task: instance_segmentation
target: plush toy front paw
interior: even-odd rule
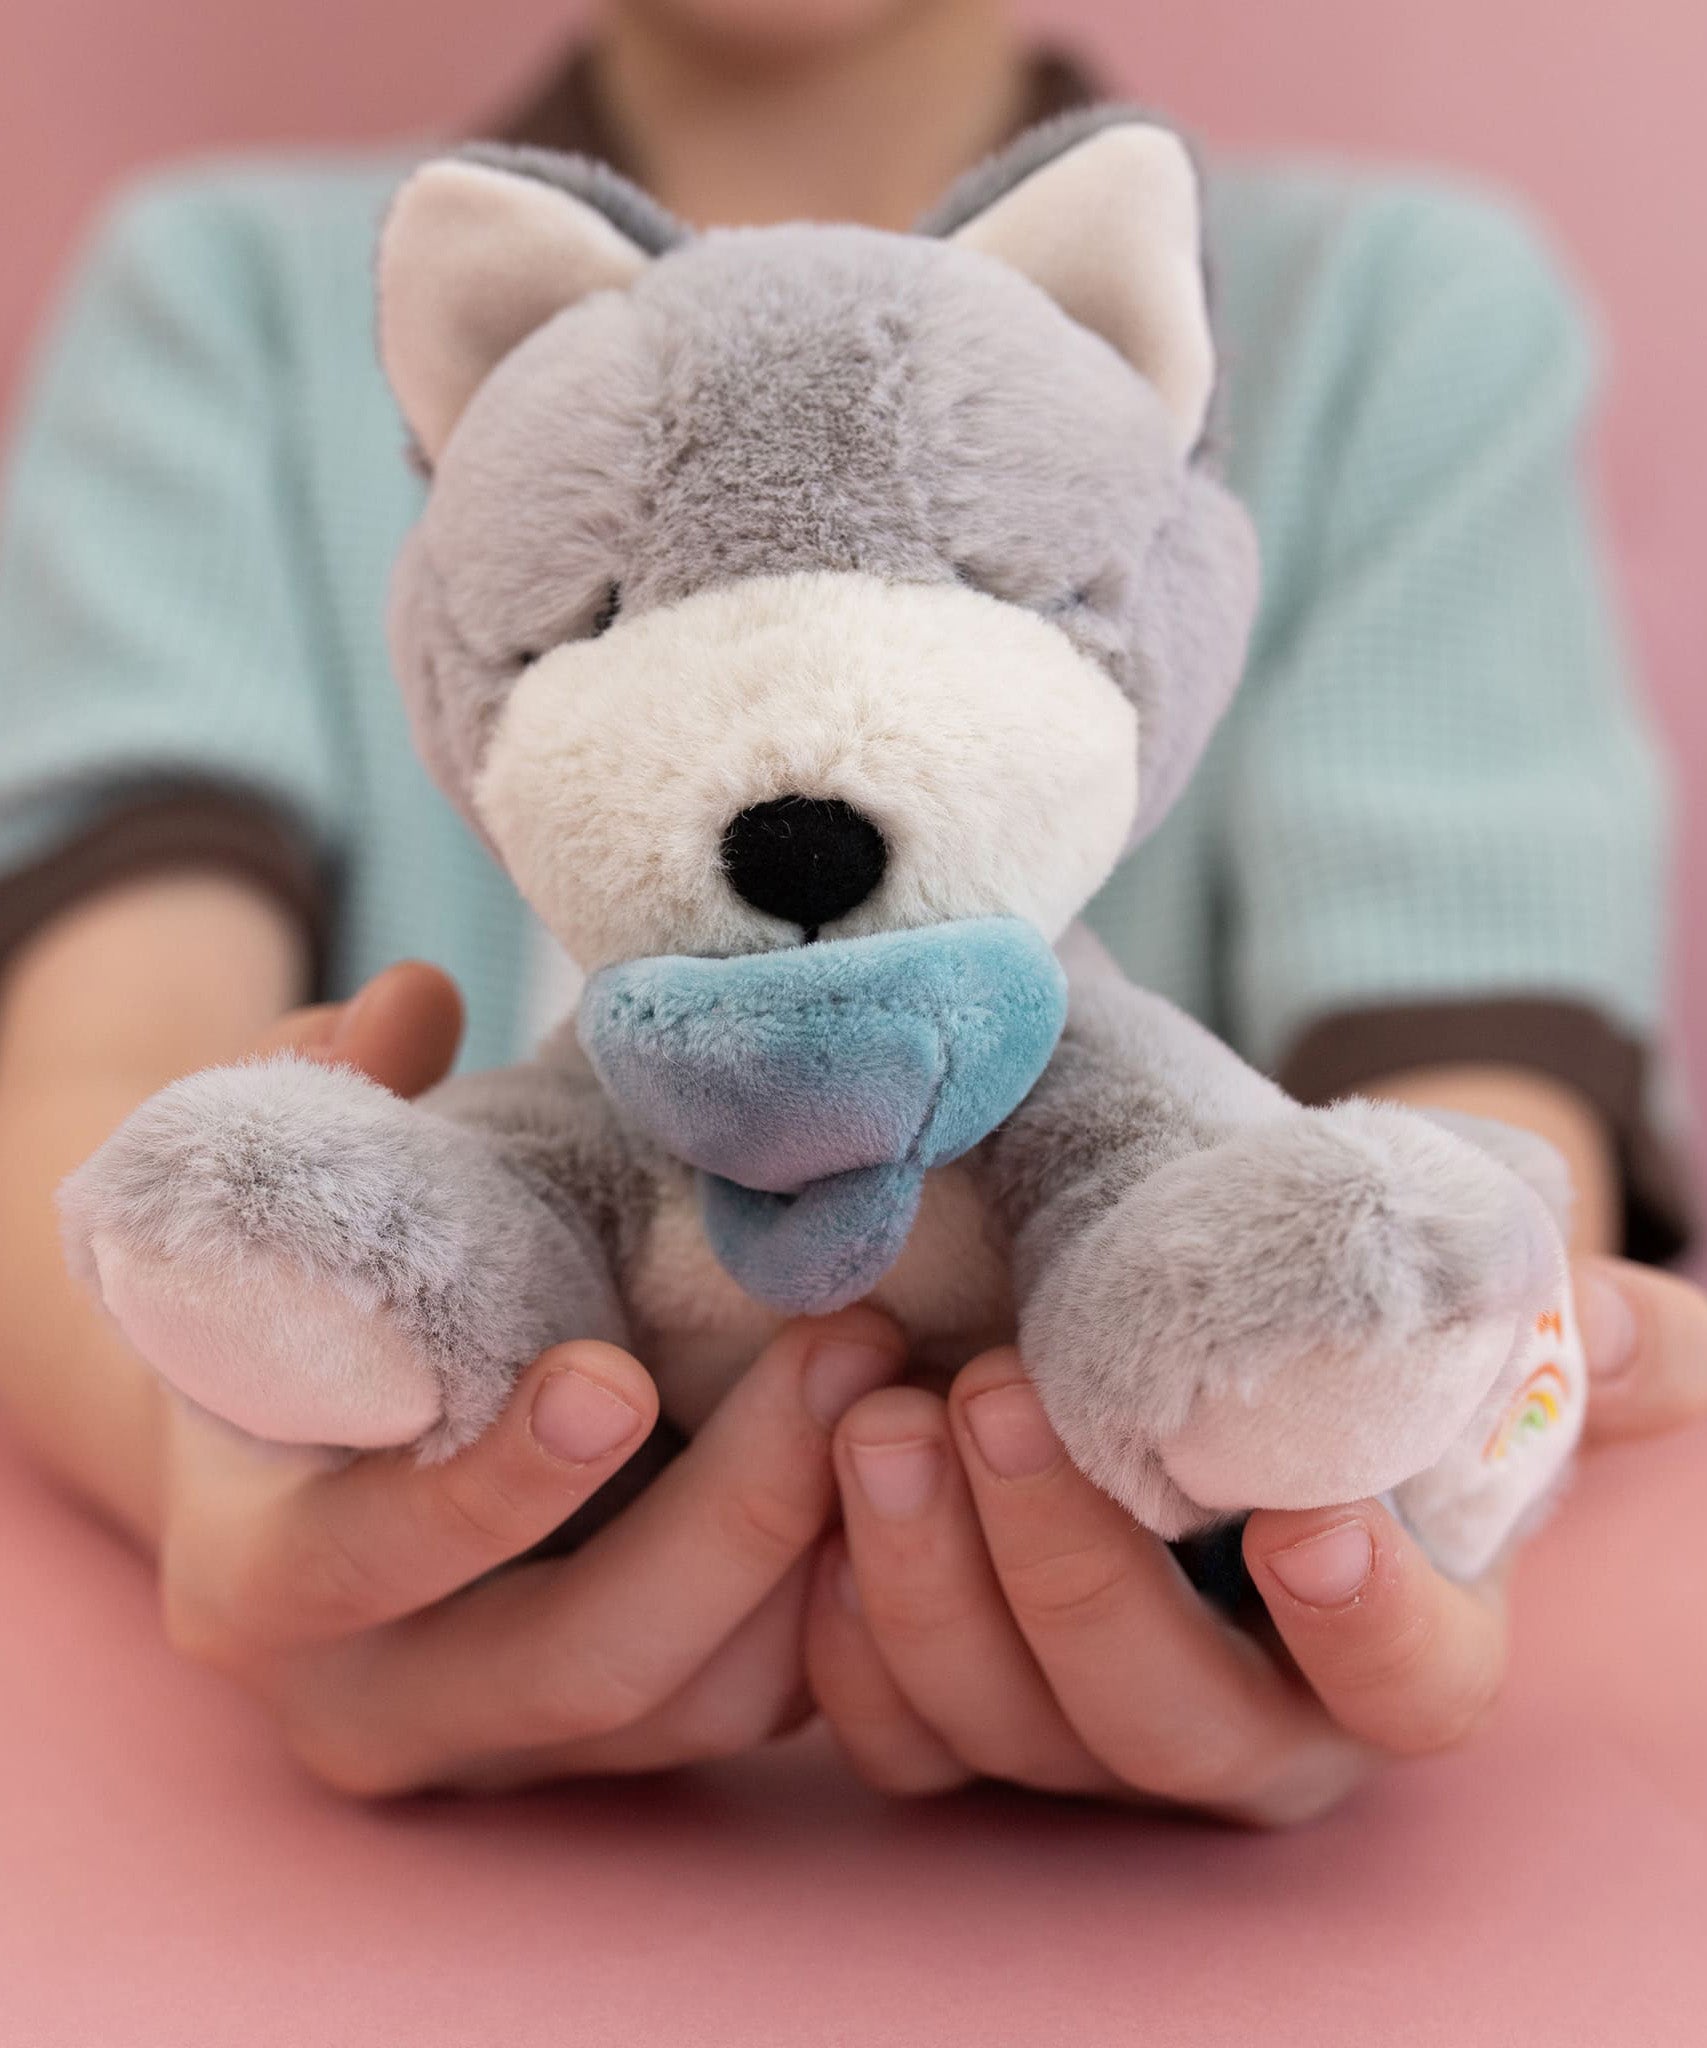
[[[479,1137],[342,1069],[288,1057],[196,1074],[151,1098],[66,1183],[60,1195],[68,1250],[134,1346],[178,1392],[251,1434],[274,1441],[364,1448],[417,1443],[427,1455],[445,1454],[478,1433],[500,1410],[516,1372],[551,1341],[571,1335],[617,1336],[621,1323],[595,1262],[502,1167]]]
[[[1029,1305],[1022,1335],[1056,1425],[1077,1462],[1143,1519],[1169,1537],[1251,1507],[1312,1507],[1384,1492],[1436,1464],[1484,1410],[1543,1317],[1559,1312],[1565,1280],[1562,1244],[1543,1200],[1518,1174],[1463,1138],[1398,1109],[1355,1101],[1324,1111],[1292,1111],[1164,1166],[1134,1188],[1052,1264]]]

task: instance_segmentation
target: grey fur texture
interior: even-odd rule
[[[89,1277],[98,1236],[121,1234],[128,1250],[206,1275],[210,1287],[240,1278],[251,1261],[287,1260],[309,1285],[331,1288],[394,1327],[440,1379],[443,1419],[421,1447],[426,1457],[446,1456],[488,1428],[506,1401],[519,1365],[568,1334],[623,1342],[627,1327],[583,1202],[553,1202],[533,1160],[567,1091],[535,1091],[524,1116],[496,1108],[492,1137],[401,1100],[348,1070],[285,1056],[191,1076],[154,1096],[63,1186],[60,1205],[73,1264]],[[569,1156],[577,1133],[573,1112],[555,1121]],[[455,1087],[442,1091],[443,1108],[461,1109]]]
[[[854,228],[787,227],[715,232],[669,246],[625,294],[600,294],[558,315],[501,363],[472,402],[439,465],[432,498],[399,563],[391,610],[393,652],[423,754],[448,795],[476,825],[469,790],[510,687],[536,652],[590,631],[615,586],[626,616],[738,578],[798,570],[856,570],[897,582],[965,582],[1050,619],[1139,706],[1146,772],[1134,840],[1154,830],[1180,791],[1236,684],[1256,597],[1255,541],[1246,513],[1203,466],[1180,464],[1158,394],[1098,337],[1079,327],[1030,281],[987,257],[944,243]],[[647,204],[616,180],[575,175],[576,189],[625,231]],[[1083,137],[1067,122],[1019,147],[1028,168]],[[544,166],[533,156],[505,160],[537,177]]]
[[[478,156],[587,204],[650,257],[626,289],[600,290],[551,317],[491,370],[445,441],[427,507],[399,562],[391,613],[394,653],[421,750],[445,790],[479,828],[474,786],[520,677],[549,704],[593,672],[581,649],[548,668],[542,654],[623,625],[729,585],[746,593],[801,573],[862,578],[893,611],[896,586],[965,585],[1060,630],[1069,667],[1138,740],[1136,840],[1155,827],[1187,781],[1235,684],[1257,592],[1252,528],[1200,453],[1183,458],[1161,397],[1129,363],[1019,272],[942,236],[1123,112],[1055,122],[959,186],[915,238],[851,228],[787,227],[692,236],[603,168],[536,154]],[[1062,943],[1072,998],[1065,1038],[1029,1100],[956,1171],[983,1207],[929,1191],[887,1301],[940,1356],[979,1341],[1011,1260],[1021,1346],[1054,1423],[1081,1466],[1152,1528],[1176,1536],[1244,1506],[1320,1504],[1390,1487],[1483,1437],[1526,1338],[1564,1299],[1558,1164],[1535,1142],[1359,1103],[1306,1112],[1168,1004],[1130,987],[1087,935]],[[440,1376],[444,1416],[422,1448],[450,1451],[489,1422],[528,1359],[558,1338],[637,1332],[660,1370],[726,1381],[774,1323],[715,1266],[693,1222],[689,1176],[630,1127],[587,1071],[567,1028],[527,1066],[453,1083],[411,1107],[343,1073],[286,1060],[193,1077],[146,1104],[66,1187],[67,1240],[85,1267],[102,1239],[227,1287],[265,1257],[373,1307]],[[864,731],[900,718],[876,661],[836,683]],[[937,1295],[977,1296],[979,1323],[944,1330],[916,1253],[931,1227],[945,1250]],[[617,844],[619,881],[670,903],[645,834]],[[559,783],[521,821],[560,848]],[[914,789],[914,808],[953,808],[957,773]],[[1035,705],[1041,661],[1027,656],[1003,687]],[[725,892],[713,838],[695,883]],[[1016,806],[1004,795],[978,829],[1012,829]],[[743,762],[712,793],[741,808]],[[983,654],[970,670],[981,705],[994,689]],[[1108,844],[1127,819],[1125,780]]]
[[[1443,1393],[1441,1362],[1468,1331],[1510,1323],[1514,1337],[1558,1283],[1559,1240],[1548,1201],[1561,1199],[1558,1157],[1541,1140],[1472,1118],[1444,1122],[1359,1100],[1306,1111],[1167,1003],[1129,985],[1087,933],[1068,943],[1072,1002],[1067,1030],[1048,1075],[979,1158],[993,1202],[1013,1236],[1022,1346],[1056,1427],[1080,1466],[1156,1530],[1175,1537],[1205,1526],[1228,1504],[1194,1501],[1164,1470],[1158,1453],[1206,1398],[1231,1396],[1274,1417],[1274,1484],[1298,1445],[1325,1500],[1381,1490],[1419,1468],[1414,1442],[1453,1408]],[[1360,1395],[1368,1400],[1368,1428],[1347,1419]]]
[[[589,1230],[611,1274],[624,1276],[640,1257],[657,1204],[658,1182],[670,1164],[620,1117],[599,1086],[575,1038],[573,1020],[554,1033],[534,1060],[513,1067],[459,1077],[424,1095],[420,1106],[484,1136],[510,1169],[565,1226]]]
[[[1040,123],[969,170],[917,221],[916,233],[945,240],[980,215],[1033,174],[1069,150],[1109,128],[1118,127],[1138,119],[1159,120],[1128,103],[1100,103],[1068,110]],[[1205,464],[1211,462],[1219,438],[1219,383],[1194,459]],[[1200,240],[1199,256],[1213,307],[1215,278],[1207,243]],[[1195,150],[1191,150],[1195,170],[1202,172]],[[1178,138],[1191,149],[1189,136]]]

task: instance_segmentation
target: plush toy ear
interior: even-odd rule
[[[385,372],[424,457],[434,463],[476,389],[507,354],[554,315],[600,289],[628,287],[652,259],[652,251],[620,229],[600,206],[556,179],[465,156],[431,161],[410,175],[393,202],[381,235],[378,266],[380,353]],[[557,158],[548,168],[581,177],[599,197],[628,197],[627,188],[602,168]],[[653,224],[638,193],[628,207],[644,228]]]
[[[956,229],[951,239],[1013,265],[1049,293],[1069,315],[1107,340],[1158,389],[1176,423],[1182,450],[1194,449],[1203,431],[1215,382],[1215,357],[1207,304],[1198,177],[1190,154],[1177,135],[1150,122],[1128,119],[1100,127],[1024,175]]]

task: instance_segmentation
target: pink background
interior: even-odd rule
[[[160,1646],[145,1571],[0,1449],[0,2042],[48,2048],[206,2044],[705,2044],[1152,2043],[1675,2044],[1707,2039],[1700,1905],[1707,1896],[1707,1662],[1697,1561],[1707,1550],[1701,1433],[1668,1446],[1601,1457],[1521,1570],[1516,1676],[1493,1731],[1467,1754],[1393,1772],[1346,1814],[1308,1835],[1263,1842],[987,1795],[918,1812],[890,1812],[830,1771],[812,1744],[682,1783],[366,1813],[319,1796],[292,1776],[249,1708]],[[1642,652],[1661,712],[1697,787],[1707,771],[1707,705],[1699,688],[1707,447],[1707,290],[1702,281],[1707,11],[1698,0],[1107,0],[1032,11],[1083,37],[1123,84],[1224,142],[1301,143],[1439,161],[1487,173],[1532,195],[1607,308],[1620,363],[1599,456]],[[258,140],[360,137],[457,122],[500,97],[560,32],[567,12],[537,0],[0,0],[0,396],[69,239],[114,177],[165,152]],[[1707,1080],[1707,922],[1687,889],[1684,1009],[1699,1079]],[[1686,875],[1707,873],[1707,806],[1686,824]]]
[[[1117,2048],[1700,2048],[1706,2038],[1707,1634],[1700,1626],[1700,1559],[1707,1547],[1703,1433],[1599,1458],[1519,1570],[1515,1667],[1495,1723],[1462,1755],[1397,1768],[1322,1827],[1265,1839],[987,1792],[921,1808],[888,1808],[835,1770],[811,1737],[744,1763],[650,1784],[580,1787],[510,1800],[357,1810],[299,1782],[256,1715],[217,1680],[176,1663],[159,1638],[146,1571],[0,1449],[0,2041],[12,2048]]]

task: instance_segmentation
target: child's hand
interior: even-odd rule
[[[1380,1505],[1252,1515],[1244,1537],[1245,1559],[1287,1654],[1265,1648],[1203,1604],[1165,1548],[1086,1482],[1068,1462],[1010,1351],[973,1361],[944,1403],[915,1388],[884,1390],[857,1404],[836,1435],[845,1535],[826,1545],[808,1613],[808,1668],[816,1700],[863,1776],[888,1791],[922,1794],[986,1775],[1052,1791],[1165,1800],[1263,1826],[1306,1820],[1334,1806],[1383,1758],[1449,1747],[1475,1727],[1498,1693],[1505,1662],[1504,1585],[1458,1586],[1439,1576]],[[1707,1298],[1683,1281],[1619,1262],[1581,1262],[1576,1283],[1591,1373],[1590,1441],[1654,1433],[1707,1413]]]
[[[181,1651],[238,1679],[276,1715],[292,1748],[319,1777],[342,1789],[373,1794],[439,1784],[505,1784],[577,1772],[657,1768],[749,1748],[806,1714],[799,1644],[807,1558],[834,1506],[829,1430],[853,1400],[902,1370],[901,1335],[871,1310],[784,1331],[749,1370],[690,1446],[637,1501],[572,1557],[538,1561],[486,1578],[551,1533],[639,1448],[657,1413],[656,1391],[638,1361],[606,1344],[566,1343],[534,1363],[498,1424],[464,1454],[435,1469],[386,1453],[328,1469],[323,1461],[260,1448],[182,1407],[171,1410],[159,1537],[166,1626]],[[454,990],[427,968],[400,968],[371,985],[353,1004],[290,1017],[268,1041],[347,1062],[402,1092],[419,1093],[447,1069],[458,1033]]]

